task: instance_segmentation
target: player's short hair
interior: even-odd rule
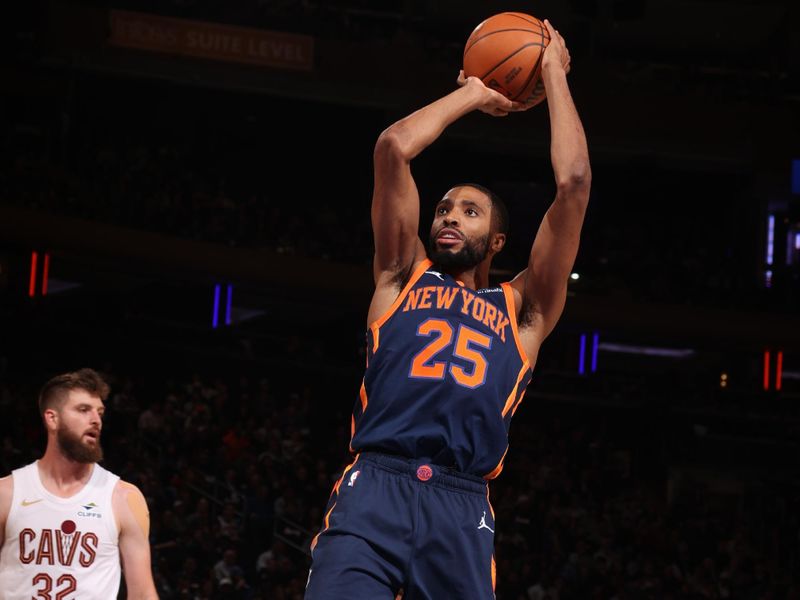
[[[67,396],[69,391],[76,390],[82,390],[95,397],[99,397],[104,403],[110,393],[110,387],[100,374],[89,368],[84,368],[77,371],[57,375],[44,384],[40,392],[38,400],[39,411],[42,416],[45,410],[52,408],[60,408]]]
[[[506,206],[502,199],[494,192],[481,184],[473,183],[459,183],[450,188],[461,187],[471,187],[485,194],[490,199],[492,207],[492,221],[498,233],[508,234],[510,220],[508,211]]]

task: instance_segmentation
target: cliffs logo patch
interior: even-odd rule
[[[102,518],[102,514],[97,510],[98,506],[93,502],[82,506],[83,510],[77,512],[78,516],[82,517],[93,518]]]
[[[421,465],[417,470],[416,474],[418,478],[422,481],[427,481],[432,478],[433,472],[430,466],[426,465]]]

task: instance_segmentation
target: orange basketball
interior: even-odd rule
[[[477,76],[489,87],[498,91],[514,101],[525,103],[533,103],[543,96],[545,91],[540,78],[543,52],[550,40],[549,32],[540,20],[527,14],[515,12],[505,12],[490,17],[477,26],[467,40],[464,51],[463,64],[465,76]]]

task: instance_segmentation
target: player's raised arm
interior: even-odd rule
[[[479,80],[465,79],[459,79],[460,88],[397,122],[382,132],[377,141],[374,152],[374,188],[372,206],[372,221],[375,244],[374,275],[377,287],[395,282],[425,256],[425,249],[418,235],[419,211],[419,197],[409,164],[415,157],[438,138],[448,125],[472,110],[479,109],[496,116],[501,116],[521,107],[493,90],[487,89]]]
[[[568,279],[577,255],[581,230],[589,198],[591,175],[586,136],[571,96],[566,77],[570,67],[570,56],[563,39],[549,22],[544,21],[552,37],[543,57],[542,75],[546,90],[551,126],[551,158],[557,186],[556,198],[546,213],[538,230],[529,259],[528,267],[513,282],[514,288],[521,296],[520,324],[523,342],[530,353],[534,353],[540,343],[552,330],[559,318],[565,305]]]
[[[151,556],[149,542],[149,514],[145,498],[136,486],[120,481],[115,488],[113,496],[113,508],[119,524],[119,549],[123,572],[127,590],[127,597],[131,600],[159,600],[152,575]]]

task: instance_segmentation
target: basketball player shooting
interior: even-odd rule
[[[110,600],[118,597],[121,570],[124,570],[128,599],[133,600],[158,600],[151,569],[149,541],[149,517],[145,499],[139,489],[96,464],[104,457],[100,441],[105,400],[109,391],[108,384],[91,368],[56,376],[45,384],[39,396],[39,408],[47,434],[47,446],[43,457],[0,480],[0,600]]]
[[[589,195],[591,177],[586,139],[566,81],[571,59],[562,37],[546,22],[551,40],[542,57],[542,72],[551,123],[551,158],[557,186],[556,196],[538,229],[527,266],[513,281],[488,288],[490,263],[506,242],[508,215],[496,194],[477,184],[457,184],[437,203],[427,249],[418,236],[420,200],[410,167],[411,161],[440,136],[446,127],[474,109],[499,117],[528,108],[485,86],[480,79],[460,77],[457,90],[392,125],[381,134],[375,147],[372,216],[375,244],[374,269],[375,290],[368,314],[368,364],[353,416],[351,449],[357,456],[333,488],[320,534],[312,541],[313,562],[306,593],[306,599],[393,599],[403,589],[403,600],[493,599],[495,580],[493,545],[495,524],[486,483],[500,473],[508,447],[508,427],[527,386],[541,346],[562,313]]]

